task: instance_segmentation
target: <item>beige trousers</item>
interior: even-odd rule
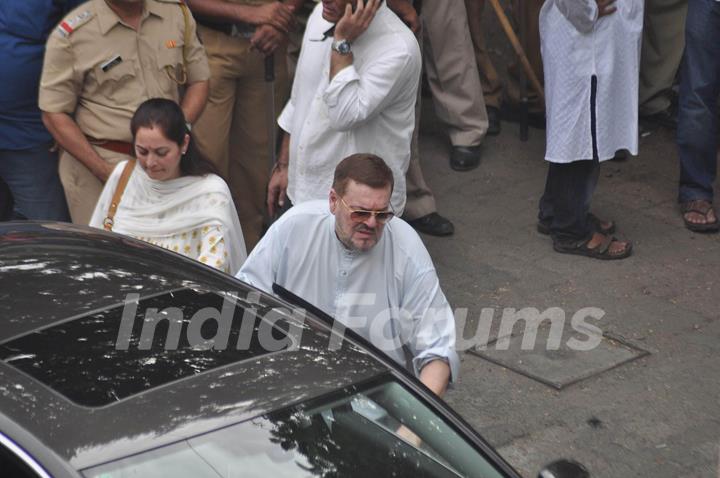
[[[671,88],[682,58],[685,43],[684,34],[688,0],[646,0],[645,7],[639,89],[639,111],[641,115],[650,115],[667,109],[670,105],[670,98],[668,93]]]
[[[406,176],[406,203],[403,215],[403,218],[407,220],[414,220],[437,211],[434,195],[429,187],[425,182],[420,163],[419,152],[419,134],[421,114],[421,101],[422,95],[419,87],[418,95],[415,107],[415,128],[413,134],[411,146],[411,156]]]
[[[58,173],[63,186],[72,222],[76,224],[88,225],[104,186],[102,182],[82,163],[66,151],[61,151],[59,158]],[[111,164],[116,164],[132,157],[118,153],[94,146],[95,150],[101,158]]]
[[[231,37],[215,30],[198,25],[198,30],[207,52],[211,74],[209,98],[205,109],[193,128],[193,138],[200,153],[216,165],[227,182],[235,201],[248,252],[252,250],[262,234],[265,214],[266,192],[271,166],[269,147],[268,107],[270,100],[269,85],[264,79],[264,56],[250,49],[249,40],[241,37]],[[284,50],[276,52],[275,71],[275,120],[284,106],[288,92],[287,69]]]
[[[432,0],[423,3],[422,15],[424,24],[424,64],[437,115],[447,126],[451,143],[455,146],[472,146],[481,144],[487,131],[488,123],[480,78],[476,64],[468,59],[474,57],[473,45],[470,33],[464,0]]]

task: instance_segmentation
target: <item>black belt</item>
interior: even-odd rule
[[[196,15],[195,19],[198,24],[203,26],[220,32],[230,36],[232,35],[233,27],[233,23],[228,23],[218,22]]]
[[[201,16],[196,16],[196,22],[203,26],[220,32],[230,36],[234,35],[247,37],[251,36],[254,31],[254,26],[250,24],[242,23],[221,22]]]

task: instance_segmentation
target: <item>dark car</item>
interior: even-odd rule
[[[0,476],[69,477],[297,477],[515,477],[519,476],[466,422],[404,370],[364,341],[348,333],[343,339],[325,317],[263,293],[235,279],[196,262],[139,241],[93,229],[57,223],[0,223]]]

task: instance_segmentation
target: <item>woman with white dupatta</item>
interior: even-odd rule
[[[94,211],[90,225],[134,237],[181,254],[233,275],[237,273],[247,256],[243,234],[229,189],[212,164],[193,154],[184,116],[179,106],[171,100],[156,98],[142,103],[131,120],[131,127],[136,164],[124,162],[117,165],[106,184]]]

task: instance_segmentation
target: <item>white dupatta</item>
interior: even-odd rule
[[[114,220],[113,232],[145,238],[164,238],[178,235],[206,227],[219,227],[225,240],[228,262],[231,275],[237,273],[247,256],[244,239],[235,207],[229,190],[225,182],[214,173],[203,176],[186,176],[166,181],[152,180],[137,162],[121,199]],[[126,162],[121,162],[115,168],[104,188],[89,225],[101,229],[111,201]]]

